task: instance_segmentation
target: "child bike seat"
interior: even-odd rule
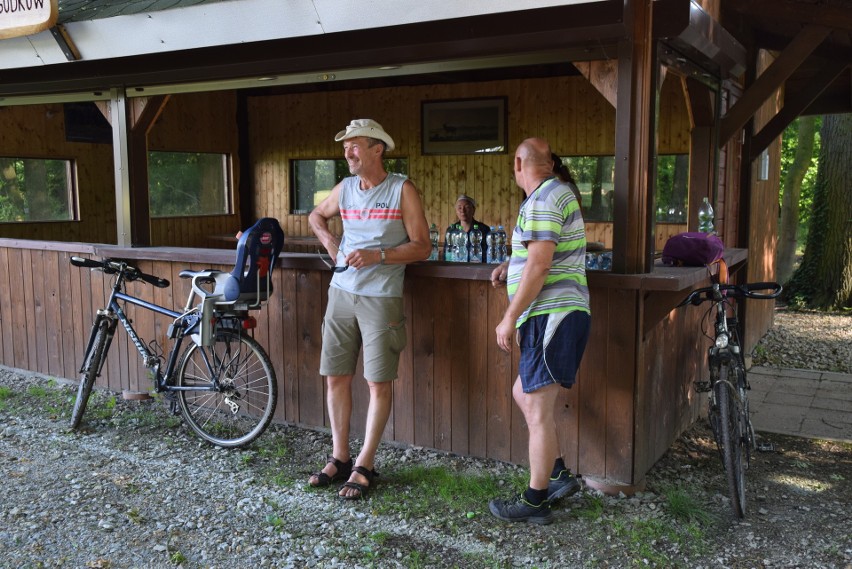
[[[283,246],[284,234],[278,221],[273,218],[262,218],[240,235],[236,250],[236,261],[234,269],[230,273],[211,269],[200,271],[181,270],[180,277],[192,278],[192,290],[208,303],[212,301],[216,306],[240,304],[250,309],[260,308],[273,291],[271,274]],[[214,285],[211,291],[201,285]]]

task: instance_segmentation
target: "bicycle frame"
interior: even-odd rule
[[[201,317],[198,311],[178,312],[133,296],[122,291],[125,281],[124,274],[120,273],[116,278],[106,308],[98,310],[96,319],[91,331],[85,354],[88,354],[92,347],[98,327],[98,323],[103,319],[109,320],[106,350],[110,347],[118,322],[121,322],[128,335],[139,353],[145,365],[152,373],[156,392],[169,391],[212,391],[216,389],[215,385],[207,388],[174,386],[169,384],[169,380],[174,372],[184,338],[190,335]],[[120,306],[119,300],[172,318],[173,322],[169,328],[168,337],[174,341],[170,350],[165,371],[160,369],[160,359],[143,341],[133,327],[132,323]],[[205,363],[212,368],[205,352],[204,354]],[[101,360],[102,368],[106,360]],[[99,375],[102,369],[97,369]]]
[[[716,312],[714,327],[714,343],[708,350],[709,365],[711,370],[718,370],[720,365],[735,360],[742,365],[739,339],[738,320],[736,314],[736,308],[734,308],[734,316],[728,317],[728,302],[722,294],[719,285],[715,284],[712,288],[712,292],[715,298],[714,303],[714,308]],[[711,389],[718,378],[711,377]]]

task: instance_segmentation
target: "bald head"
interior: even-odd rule
[[[517,183],[528,195],[545,179],[552,175],[553,162],[551,158],[552,152],[547,141],[541,138],[528,138],[519,144],[516,150],[514,170]]]

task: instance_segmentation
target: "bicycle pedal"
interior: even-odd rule
[[[758,452],[775,452],[775,444],[768,442],[759,442],[755,445]]]
[[[708,381],[694,381],[695,388],[697,393],[709,392],[711,391],[710,382]]]
[[[170,413],[173,415],[179,415],[180,413],[178,400],[177,395],[174,391],[170,391],[165,394],[165,399],[169,404]]]

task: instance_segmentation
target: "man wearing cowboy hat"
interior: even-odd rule
[[[413,183],[402,175],[386,172],[383,165],[384,150],[394,150],[394,141],[375,120],[355,119],[334,137],[343,143],[344,156],[352,176],[343,179],[309,215],[311,228],[337,264],[329,286],[327,312],[324,319],[320,374],[327,377],[327,401],[333,440],[333,450],[325,467],[310,477],[309,484],[316,487],[346,481],[337,494],[342,498],[352,500],[365,497],[375,477],[375,455],[391,410],[393,381],[397,378],[399,355],[406,343],[402,296],[405,264],[427,259],[431,252],[429,231],[419,194]],[[370,396],[363,447],[353,463],[349,442],[352,395],[351,385],[362,346],[364,374],[369,386]],[[331,234],[327,221],[336,216],[342,217],[343,237]]]

